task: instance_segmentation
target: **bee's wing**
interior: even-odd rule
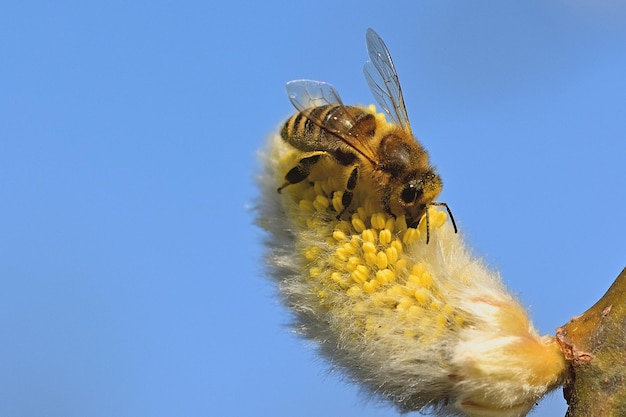
[[[351,148],[362,155],[375,165],[377,161],[375,153],[371,146],[369,138],[363,137],[352,129],[357,123],[354,111],[343,105],[338,93],[330,83],[304,79],[291,81],[286,84],[287,93],[292,104],[313,123],[335,136]],[[328,118],[326,112],[312,112],[311,109],[328,105],[339,106],[341,113],[334,112],[335,117]]]
[[[378,34],[370,28],[366,33],[366,43],[370,60],[365,63],[364,70],[365,76],[370,89],[386,114],[390,117],[393,122],[401,127],[406,131],[411,132],[410,125],[397,73],[390,54],[385,44]]]
[[[294,80],[287,83],[286,87],[289,99],[296,109],[302,112],[308,109],[325,105],[343,105],[338,93],[331,84],[325,82],[303,79],[299,80]]]

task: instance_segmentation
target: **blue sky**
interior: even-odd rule
[[[478,1],[328,2],[309,2],[116,2],[5,2],[0,8],[0,293],[0,416],[398,416],[392,408],[370,403],[315,356],[314,349],[288,332],[289,314],[277,303],[270,281],[263,277],[261,234],[253,225],[256,155],[270,132],[293,111],[283,88],[286,80],[310,78],[333,82],[347,104],[373,101],[360,70],[366,58],[364,32],[371,26],[386,40],[398,69],[413,129],[428,150],[446,185],[440,200],[450,204],[462,233],[529,308],[538,328],[546,334],[595,303],[626,264],[625,248],[626,60],[626,7],[616,0]],[[559,391],[535,410],[534,416],[564,415],[565,404]]]

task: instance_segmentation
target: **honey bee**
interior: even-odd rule
[[[455,232],[458,231],[448,204],[434,201],[442,190],[442,180],[430,164],[428,155],[412,133],[397,73],[389,52],[384,42],[374,30],[367,29],[366,40],[369,58],[364,67],[364,73],[369,87],[384,112],[391,120],[392,129],[383,128],[377,120],[374,112],[364,107],[344,105],[334,87],[328,83],[310,80],[297,80],[287,83],[286,87],[290,101],[298,111],[283,124],[280,136],[290,145],[304,153],[297,165],[287,172],[284,183],[278,188],[278,192],[289,185],[299,183],[308,177],[313,167],[321,158],[330,157],[339,164],[351,169],[342,196],[343,209],[337,217],[341,217],[351,204],[355,188],[360,178],[368,178],[381,191],[381,203],[385,211],[394,217],[405,215],[408,227],[417,227],[422,217],[426,214],[427,244],[429,240],[429,220],[427,208],[432,205],[444,206],[449,213]]]

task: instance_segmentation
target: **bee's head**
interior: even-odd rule
[[[421,174],[414,172],[408,174],[401,183],[396,197],[396,201],[402,209],[407,219],[407,223],[411,226],[416,226],[429,204],[433,202],[440,193],[442,189],[442,181],[438,174],[431,170]]]

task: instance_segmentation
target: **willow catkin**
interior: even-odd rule
[[[259,180],[261,195],[258,207],[258,224],[267,231],[267,266],[278,287],[285,305],[293,312],[295,329],[303,336],[316,342],[321,354],[352,381],[403,411],[430,411],[442,416],[452,415],[513,417],[524,416],[543,395],[560,384],[565,366],[561,352],[552,336],[539,336],[521,305],[504,287],[499,276],[471,253],[460,234],[455,234],[445,212],[429,207],[430,243],[426,243],[426,222],[422,220],[417,228],[408,228],[403,216],[393,217],[381,205],[381,189],[367,177],[359,178],[350,207],[339,219],[336,214],[343,211],[341,199],[348,170],[329,158],[323,158],[314,166],[306,180],[286,187],[280,194],[276,191],[302,154],[276,134],[271,137],[262,158],[264,170]]]

